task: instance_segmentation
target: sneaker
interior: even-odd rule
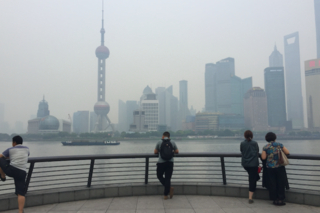
[[[167,200],[168,198],[168,196],[164,196],[164,200]]]
[[[249,199],[248,202],[250,204],[254,203],[255,202],[251,199]]]
[[[170,199],[172,199],[174,191],[174,188],[172,187],[170,187]]]

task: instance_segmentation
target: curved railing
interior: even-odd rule
[[[158,156],[154,154],[110,154],[106,155],[92,155],[70,156],[38,157],[29,158],[29,165],[26,183],[26,187],[28,191],[55,189],[67,187],[101,185],[108,185],[134,183],[143,183],[158,182],[156,175],[156,164]],[[214,153],[206,152],[204,153],[182,153],[175,156],[174,170],[172,182],[195,183],[220,183],[225,185],[230,184],[248,184],[248,176],[241,164],[241,154],[237,153]],[[286,166],[288,180],[290,184],[290,188],[320,191],[320,185],[318,182],[320,175],[320,155],[303,155],[294,154],[289,155],[290,165]],[[14,187],[13,180],[9,178],[6,182],[1,184],[0,194],[8,194],[14,192]]]

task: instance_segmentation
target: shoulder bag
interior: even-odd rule
[[[289,161],[286,155],[283,151],[279,145],[278,147],[278,161],[279,165],[284,166],[288,165],[289,163]]]

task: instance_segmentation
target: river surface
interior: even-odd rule
[[[23,144],[29,147],[30,151],[30,157],[58,156],[73,155],[83,155],[106,154],[148,153],[152,153],[158,140],[152,140],[148,141],[144,140],[141,141],[135,140],[133,141],[121,141],[121,144],[117,146],[63,146],[60,141],[32,142],[25,141]],[[180,153],[187,152],[240,152],[240,141],[236,140],[214,139],[216,140],[182,140],[176,141]],[[311,154],[320,155],[320,140],[283,140],[278,142],[285,144],[283,145],[288,148],[291,154]],[[0,142],[0,151],[1,153],[6,149],[12,146],[12,142]],[[262,141],[257,141],[261,152],[263,147],[268,142]]]

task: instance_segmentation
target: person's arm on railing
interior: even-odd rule
[[[290,154],[289,150],[285,147],[284,148],[284,145],[282,149],[285,154],[288,155]]]
[[[179,150],[177,149],[175,150],[174,151],[175,154],[179,154]]]
[[[154,154],[158,154],[159,153],[157,149],[155,149],[154,152]]]

